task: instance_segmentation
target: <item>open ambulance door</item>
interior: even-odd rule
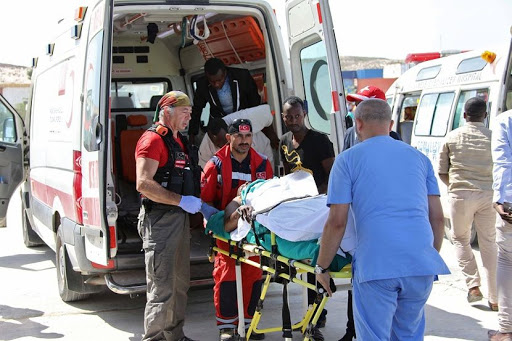
[[[111,77],[112,14],[113,8],[113,0],[101,0],[87,10],[90,14],[88,33],[81,39],[87,39],[87,50],[85,60],[85,76],[82,96],[83,100],[82,107],[83,118],[82,127],[82,142],[80,160],[74,162],[78,165],[81,176],[81,186],[82,194],[80,202],[82,210],[83,224],[82,234],[85,239],[85,249],[87,258],[92,262],[94,267],[113,267],[113,263],[110,259],[110,230],[108,222],[107,192],[110,187],[107,183],[107,168],[109,168],[107,158],[109,138],[108,131],[110,126],[109,121],[109,105]]]
[[[6,227],[6,215],[9,201],[14,192],[25,177],[24,156],[24,126],[21,117],[9,103],[5,99],[1,94],[0,97],[0,227]]]
[[[312,129],[329,134],[336,154],[342,151],[345,126],[346,105],[339,58],[328,0],[288,0],[286,4],[286,13],[288,28],[290,51],[290,62],[292,67],[293,85],[296,95],[307,100],[308,119]]]

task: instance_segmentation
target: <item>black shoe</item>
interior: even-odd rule
[[[317,322],[316,327],[319,328],[324,328],[326,324],[326,320],[327,310],[325,309],[324,308]]]
[[[320,328],[316,327],[312,329],[312,333],[311,338],[315,341],[324,341],[324,337],[322,333],[319,329]]]
[[[325,318],[321,320],[318,320],[317,324],[316,325],[317,328],[324,328],[326,324],[326,318]]]
[[[259,333],[252,331],[250,336],[249,339],[252,340],[264,340],[265,338],[265,334],[263,333]],[[247,334],[247,331],[246,332]]]
[[[337,341],[352,341],[355,335],[354,335],[351,333],[347,332],[340,340]]]
[[[186,336],[185,336],[181,338],[177,341],[196,341],[192,339]]]

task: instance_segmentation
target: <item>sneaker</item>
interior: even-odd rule
[[[491,341],[512,341],[512,333],[502,333],[498,331],[497,331],[492,330],[488,331],[488,339]]]
[[[229,329],[225,328],[227,329],[221,329],[220,332],[219,341],[235,341],[235,330],[230,328]]]
[[[470,288],[468,292],[467,299],[468,303],[472,303],[480,300],[483,299],[483,295],[480,290],[478,286],[476,287]]]
[[[252,331],[250,336],[249,339],[252,340],[264,340],[265,338],[265,334],[263,333],[259,333]],[[249,330],[246,330],[246,334],[247,332]]]
[[[488,300],[488,305],[491,310],[493,311],[497,311],[499,310],[498,303],[492,303],[489,301]]]

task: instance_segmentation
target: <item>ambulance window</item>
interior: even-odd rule
[[[431,79],[436,78],[439,73],[441,69],[441,65],[436,65],[438,66],[434,66],[421,69],[418,73],[416,79],[416,81]]]
[[[111,106],[113,111],[126,111],[126,109],[137,109],[146,110],[151,109],[151,98],[161,97],[164,94],[169,91],[170,86],[168,81],[163,79],[147,79],[121,80],[117,79],[112,81],[111,88]]]
[[[209,102],[206,102],[206,104],[201,113],[200,120],[200,125],[204,127],[206,127],[208,124],[210,116],[210,106]],[[197,82],[202,76],[203,78],[203,74],[202,74],[192,78],[192,83],[194,91],[194,95],[197,88]]]
[[[405,95],[400,110],[401,110],[400,115],[400,122],[407,121],[413,121],[415,117],[420,95]]]
[[[460,127],[464,125],[466,121],[465,120],[463,114],[464,110],[464,106],[467,100],[474,97],[479,97],[483,99],[487,102],[488,98],[488,89],[476,89],[478,90],[473,90],[461,91],[457,104],[453,122],[452,126],[452,130]]]
[[[457,68],[456,74],[459,74],[471,72],[480,71],[484,68],[487,63],[487,62],[480,57],[475,57],[467,59],[466,59],[460,62]]]
[[[329,117],[332,107],[332,103],[331,94],[329,89],[331,88],[327,62],[325,42],[320,41],[301,50],[300,54],[302,73],[304,84],[305,94],[305,98],[307,102],[308,118],[311,127],[316,130],[328,134],[330,133],[330,124]]]
[[[16,134],[15,123],[13,115],[4,104],[0,102],[0,141],[3,142],[14,143],[17,138]]]
[[[101,59],[103,36],[103,32],[102,31],[98,33],[91,39],[87,53],[86,80],[86,87],[85,91],[86,95],[85,102],[85,110],[83,128],[83,140],[84,146],[87,151],[95,151],[99,150],[99,145],[96,141],[96,127],[99,119],[100,109],[100,81],[102,68],[101,65]]]
[[[444,136],[447,130],[451,107],[454,97],[454,93],[444,93],[440,94],[437,93],[433,94],[428,94],[423,96],[418,108],[415,130],[415,135],[420,136]]]
[[[455,93],[444,93],[439,95],[436,105],[436,108],[434,113],[434,117],[431,130],[431,136],[445,136],[448,128],[448,123],[450,116],[451,109]]]

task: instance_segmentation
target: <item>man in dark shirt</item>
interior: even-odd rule
[[[305,124],[306,112],[304,108],[304,102],[299,97],[291,96],[284,101],[282,116],[286,127],[289,131],[281,137],[280,147],[280,151],[286,174],[299,170],[306,170],[312,174],[318,189],[319,193],[326,193],[328,180],[330,171],[334,162],[334,151],[333,146],[329,139],[326,135],[316,131],[308,129]],[[325,326],[327,312],[324,308],[316,326],[321,327]],[[308,290],[308,304],[313,304],[315,299],[316,294],[313,290]],[[313,340],[323,340],[323,337],[317,328],[313,335]],[[315,284],[315,278],[313,274],[308,274],[308,282]]]
[[[284,165],[286,174],[293,172],[299,169],[304,169],[312,173],[319,191],[319,193],[325,193],[327,189],[327,184],[329,175],[334,159],[334,153],[333,146],[328,137],[321,133],[308,129],[304,123],[306,115],[304,108],[304,102],[296,96],[292,96],[285,100],[282,114],[285,125],[289,131],[281,137],[280,150],[281,155]]]

